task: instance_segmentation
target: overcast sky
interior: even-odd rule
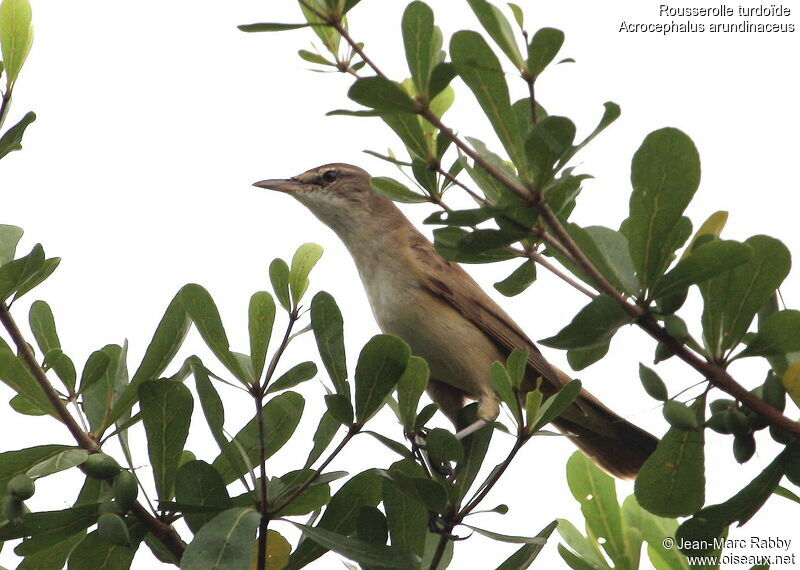
[[[324,116],[327,110],[354,107],[345,97],[350,77],[315,73],[295,54],[317,38],[307,30],[277,34],[243,34],[235,25],[260,21],[299,21],[299,11],[291,0],[221,2],[92,1],[52,2],[33,0],[36,40],[17,87],[7,126],[32,109],[39,118],[27,131],[21,151],[5,157],[0,165],[0,223],[23,226],[22,254],[41,241],[48,255],[64,258],[54,277],[13,307],[18,322],[26,322],[29,303],[41,297],[52,304],[64,348],[80,366],[95,348],[129,339],[131,369],[135,369],[161,315],[178,288],[189,281],[203,284],[217,300],[234,350],[246,351],[246,306],[252,291],[268,289],[267,266],[275,256],[289,257],[302,242],[320,242],[326,252],[312,276],[311,293],[324,288],[336,297],[344,315],[349,360],[353,365],[360,348],[377,330],[349,255],[332,233],[289,197],[250,187],[257,179],[287,177],[327,162],[354,162],[376,175],[399,176],[393,166],[362,153],[363,149],[400,151],[400,143],[379,120]],[[688,211],[696,227],[716,209],[732,212],[725,236],[737,240],[763,232],[783,240],[792,252],[800,251],[797,223],[798,89],[798,34],[632,34],[618,32],[622,22],[662,23],[656,2],[524,2],[528,28],[558,27],[567,33],[562,55],[577,62],[558,66],[544,75],[536,91],[547,111],[572,117],[582,135],[592,131],[607,100],[621,104],[622,117],[578,157],[578,170],[591,173],[574,216],[577,223],[616,227],[627,214],[630,158],[648,132],[669,125],[689,133],[700,151],[703,172],[700,191]],[[566,517],[581,528],[583,521],[566,485],[563,466],[574,448],[562,438],[538,438],[526,448],[484,505],[510,504],[508,516],[485,515],[474,523],[509,534],[533,535],[554,518]],[[637,366],[652,361],[654,343],[637,330],[625,330],[615,338],[609,357],[579,374],[589,389],[622,415],[659,435],[666,429],[659,409],[639,386]],[[351,31],[391,78],[407,77],[398,24],[405,1],[365,0],[350,14]],[[551,335],[569,320],[586,299],[540,271],[541,279],[517,299],[497,299],[535,340]],[[722,501],[751,480],[778,449],[761,431],[757,457],[741,468],[731,459],[729,439],[709,434],[708,503]],[[70,440],[66,431],[46,419],[18,416],[2,402],[0,451]],[[271,473],[280,474],[303,464],[323,404],[321,387],[312,381],[299,390],[307,398],[306,417],[290,446],[270,461]],[[457,544],[453,568],[492,568],[514,549],[478,536]],[[445,121],[463,134],[476,136],[500,149],[466,89],[458,81],[456,105]],[[781,521],[797,512],[789,502],[776,497],[745,528],[731,530],[731,537],[788,536]],[[355,472],[396,459],[371,441],[356,441],[331,467]],[[445,33],[479,26],[464,1],[429,0]],[[59,494],[64,486],[77,488],[78,479],[68,474],[43,481],[31,508],[64,508],[75,496]],[[659,368],[674,394],[700,380],[688,367],[670,361]],[[187,448],[208,461],[216,455],[202,418],[196,413]],[[251,404],[237,393],[225,393],[229,431],[236,431],[250,413]],[[488,291],[516,265],[511,263],[467,268]],[[288,350],[285,367],[317,356],[310,336]],[[745,362],[732,370],[749,388],[761,383],[765,369]],[[401,430],[387,411],[370,427],[399,439]],[[554,535],[542,556],[541,568],[561,568]],[[782,288],[788,306],[797,307],[797,271]],[[403,209],[417,223],[432,211],[424,205]],[[135,560],[134,568],[151,568],[154,561],[145,547]],[[329,553],[312,568],[342,568],[335,555]],[[509,445],[499,436],[489,466],[500,459]],[[692,298],[686,313],[696,332],[699,304]],[[204,353],[193,332],[182,354]],[[18,561],[7,546],[0,555],[0,563],[13,568]],[[547,349],[547,356],[566,369],[565,354]],[[147,464],[146,451],[138,448],[137,465]],[[8,401],[12,391],[0,385],[0,400]],[[619,484],[620,498],[633,491],[629,484]],[[274,525],[294,541],[297,532]],[[795,16],[773,21],[799,23]]]

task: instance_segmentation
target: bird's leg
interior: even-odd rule
[[[455,435],[455,437],[460,440],[476,432],[489,423],[487,420],[481,419],[475,420],[475,422],[459,431]]]

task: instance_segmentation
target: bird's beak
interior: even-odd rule
[[[291,179],[271,179],[255,182],[253,185],[257,187],[291,194],[292,193],[315,190],[317,186],[313,184],[305,183],[299,180],[293,178]]]

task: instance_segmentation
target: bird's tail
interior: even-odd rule
[[[588,391],[582,389],[574,404],[563,413],[554,423],[558,429],[568,435],[575,445],[590,457],[605,470],[618,477],[628,479],[634,478],[644,463],[657,447],[659,439],[623,418],[604,405]],[[565,382],[572,380],[566,373],[553,367],[557,374]]]
[[[628,479],[635,477],[648,457],[653,453],[659,441],[656,437],[624,419],[606,407],[586,391],[582,391],[575,403],[554,422],[558,429],[566,433],[577,447],[593,459],[605,470],[618,477]]]

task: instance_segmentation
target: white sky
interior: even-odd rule
[[[359,349],[377,330],[351,260],[333,234],[288,197],[251,188],[253,180],[291,176],[319,164],[337,161],[357,163],[376,175],[398,176],[395,168],[360,152],[401,146],[380,120],[323,116],[330,109],[355,107],[344,96],[350,79],[336,74],[316,74],[295,53],[316,38],[308,31],[246,35],[235,25],[260,21],[300,21],[294,1],[212,3],[182,0],[126,2],[33,0],[36,40],[16,90],[8,127],[30,109],[39,116],[26,134],[23,151],[7,156],[0,166],[0,222],[25,228],[21,254],[40,241],[48,254],[64,258],[54,277],[13,307],[18,322],[26,323],[29,303],[41,297],[52,305],[64,347],[80,367],[90,352],[108,343],[130,342],[130,368],[134,370],[169,300],[183,283],[198,282],[208,288],[220,308],[234,350],[246,351],[246,307],[251,292],[268,288],[267,265],[275,256],[289,257],[300,243],[316,241],[327,251],[312,276],[311,293],[323,288],[335,295],[344,314],[349,361],[353,367]],[[574,217],[578,223],[617,226],[627,213],[630,157],[648,132],[664,126],[680,127],[696,141],[702,159],[703,177],[699,193],[687,212],[697,227],[713,210],[731,211],[726,237],[738,239],[766,232],[800,252],[795,196],[799,189],[791,169],[798,159],[798,34],[619,34],[620,22],[660,22],[657,2],[567,0],[557,3],[522,2],[529,28],[558,27],[567,33],[561,57],[574,57],[578,63],[558,66],[543,76],[537,92],[549,112],[570,116],[584,135],[594,127],[608,99],[620,103],[623,116],[579,157],[581,171],[592,173]],[[503,533],[533,535],[555,517],[566,517],[582,528],[582,518],[565,482],[564,463],[574,448],[559,438],[539,438],[525,449],[484,505],[510,504],[508,516],[484,515],[473,522]],[[654,343],[636,329],[617,335],[608,358],[578,375],[589,389],[617,411],[657,434],[666,429],[656,402],[645,396],[637,377],[638,362],[651,363]],[[351,31],[389,76],[400,79],[408,75],[400,48],[399,19],[406,2],[365,0],[351,13]],[[519,298],[499,300],[534,339],[550,336],[569,320],[585,299],[540,270],[541,279]],[[723,500],[751,480],[778,449],[762,431],[756,458],[742,467],[733,462],[727,438],[709,434],[708,504]],[[4,402],[0,415],[0,451],[71,440],[52,420],[18,416]],[[299,390],[307,398],[306,415],[291,445],[268,462],[272,475],[302,466],[323,404],[320,386],[312,381]],[[731,530],[731,537],[770,536],[800,538],[781,522],[796,513],[796,506],[777,497],[745,527]],[[453,568],[493,568],[515,549],[477,536],[457,544]],[[445,119],[461,133],[477,136],[499,147],[461,83],[455,107]],[[355,472],[396,460],[371,440],[357,441],[330,466]],[[30,504],[33,509],[63,508],[72,500],[78,479],[68,474],[46,479]],[[429,0],[446,35],[458,29],[479,27],[465,2]],[[187,448],[208,461],[217,455],[201,416],[196,413]],[[671,362],[659,367],[673,394],[699,380],[688,367]],[[251,403],[236,393],[226,393],[228,429],[235,432],[250,415]],[[487,291],[516,264],[468,267]],[[310,335],[288,351],[284,367],[317,356]],[[762,382],[764,369],[743,362],[732,371],[750,387]],[[539,560],[539,568],[562,568],[554,536]],[[387,410],[370,427],[399,439],[400,430]],[[782,288],[788,306],[797,307],[798,272]],[[153,568],[154,560],[143,547],[133,567]],[[328,554],[312,568],[342,568],[335,555]],[[404,209],[417,223],[431,211],[423,205]],[[193,332],[182,354],[204,353]],[[13,568],[18,560],[7,546],[0,555],[0,563]],[[491,466],[505,451],[502,437],[496,437]],[[553,362],[566,366],[565,354],[546,349]],[[140,466],[148,462],[142,447],[135,458]],[[11,398],[10,390],[0,385],[0,401]],[[633,491],[629,484],[620,485],[620,498]],[[795,15],[770,21],[800,23]],[[293,541],[296,531],[282,527]]]

